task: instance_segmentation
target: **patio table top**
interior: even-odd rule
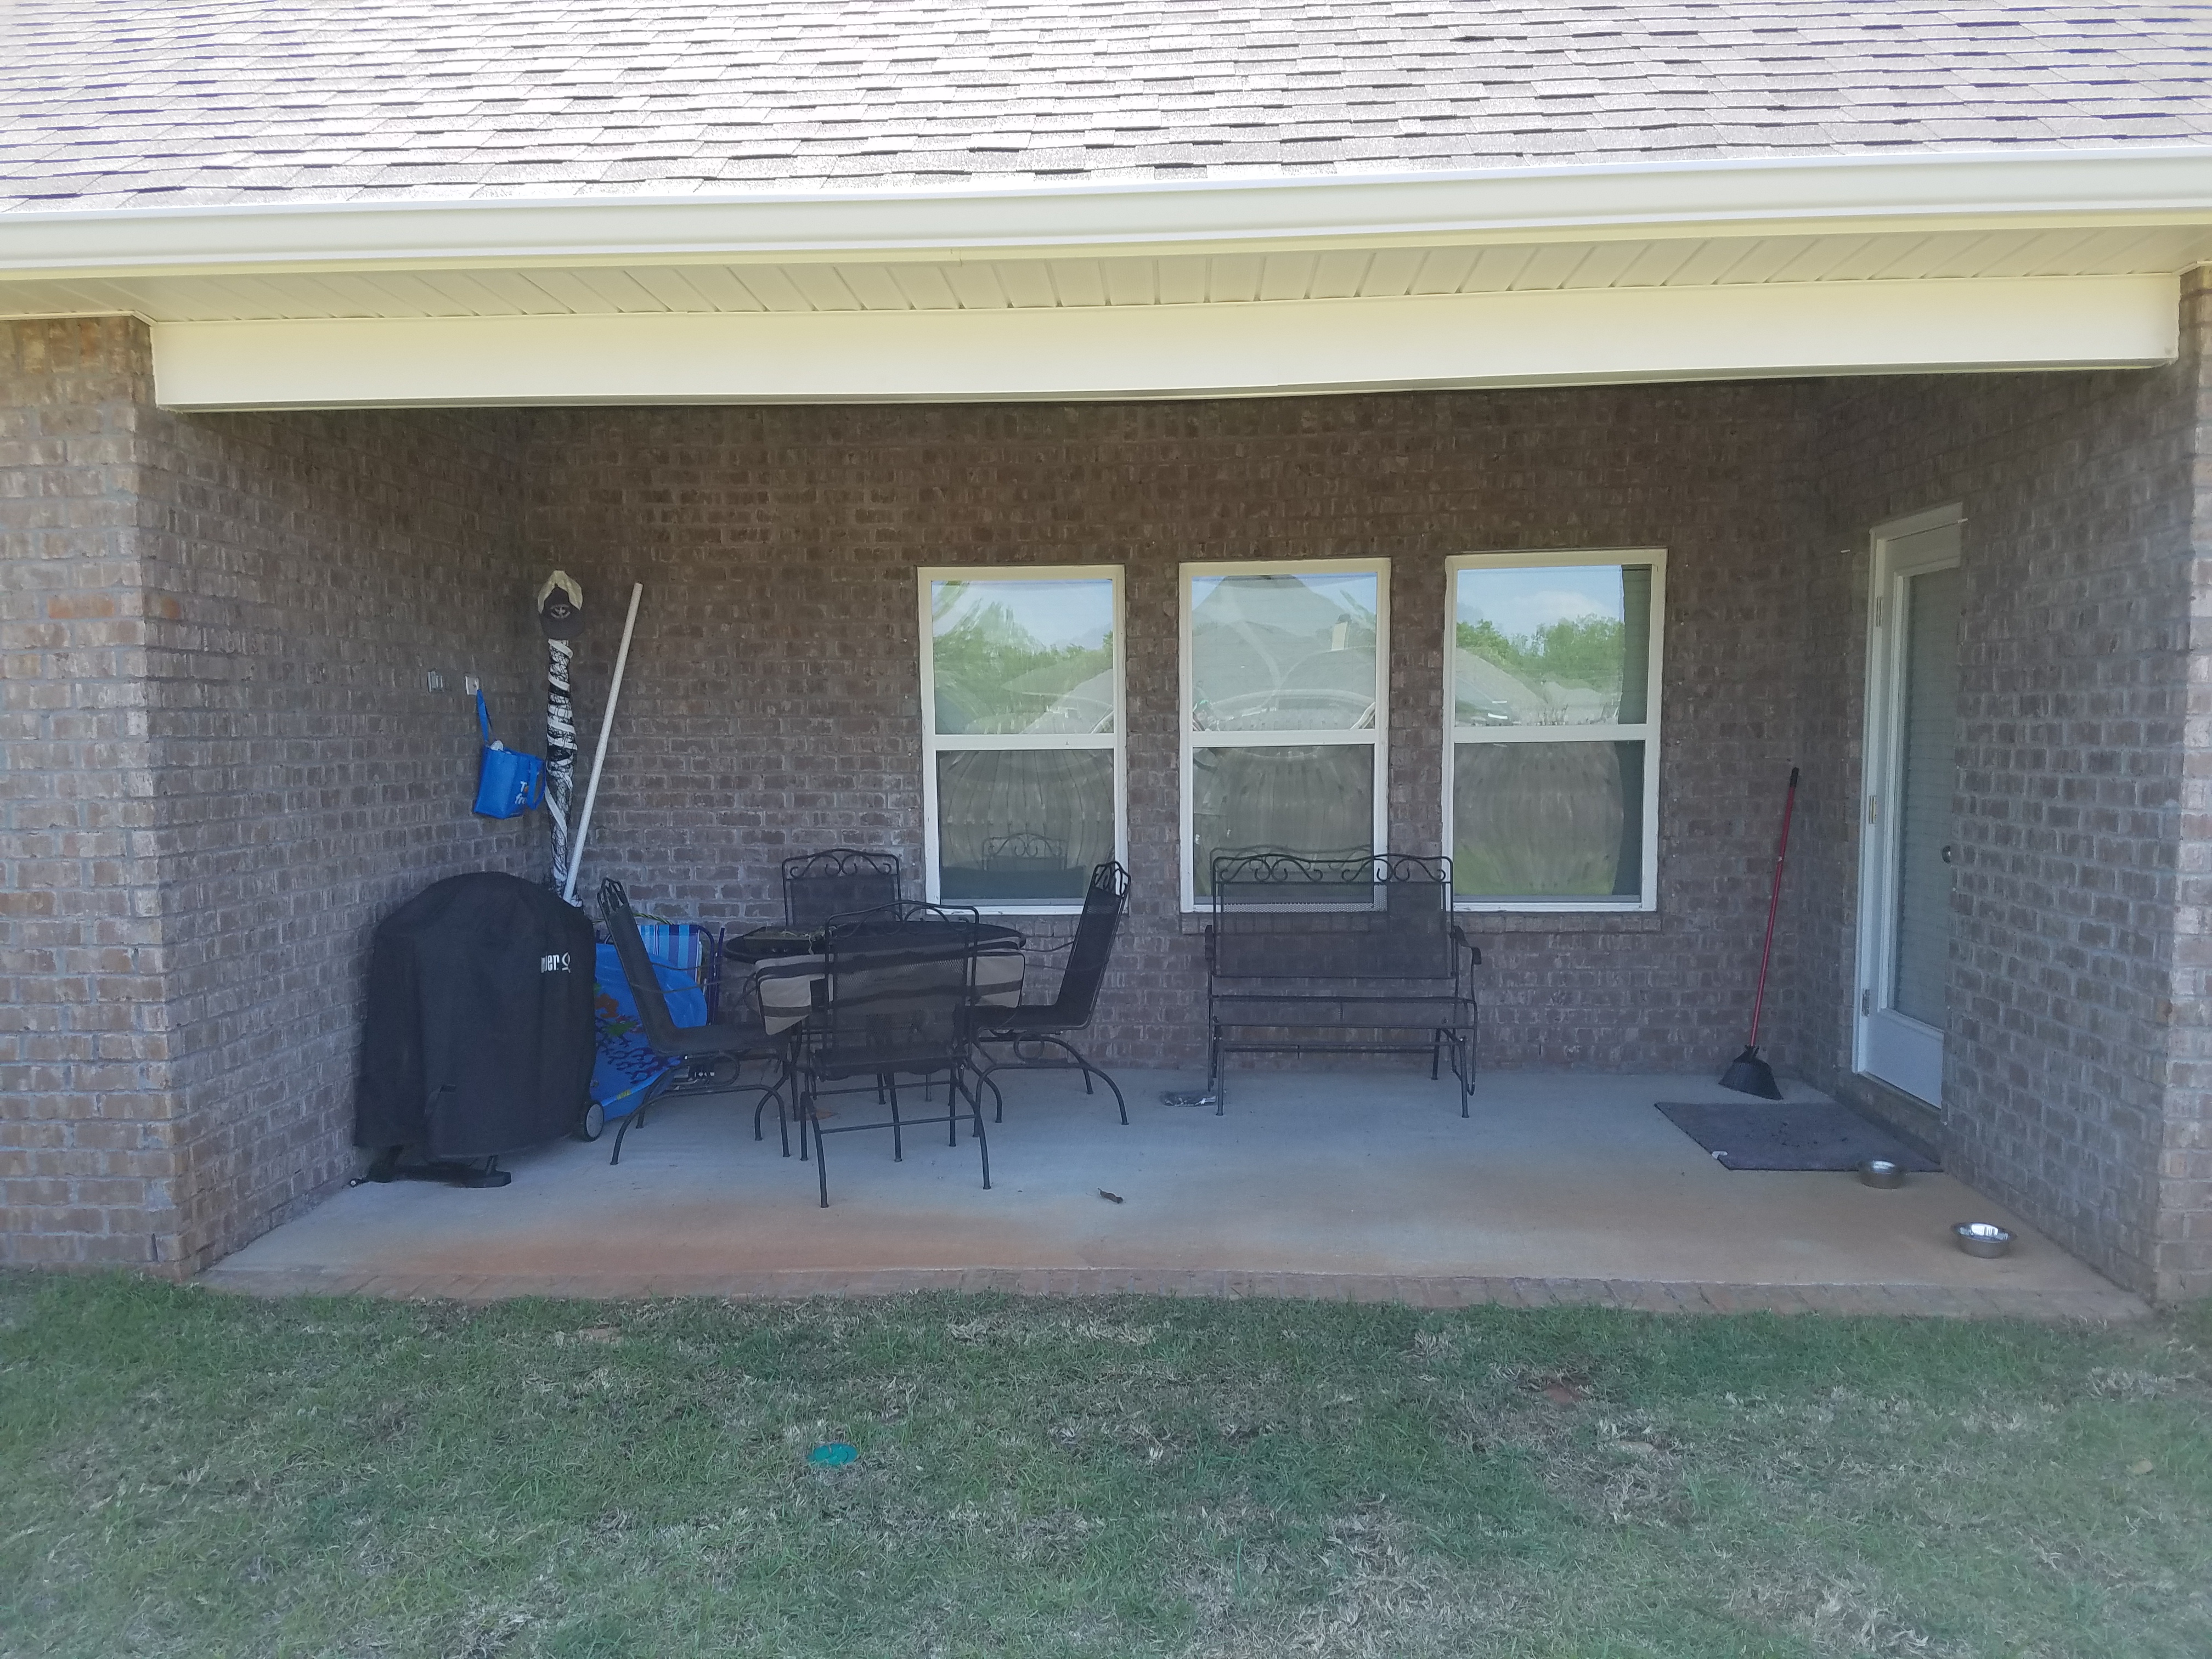
[[[828,958],[817,950],[754,960],[752,979],[757,988],[764,1024],[770,1034],[786,1031],[803,1021],[814,1006],[815,986],[824,978]],[[1000,937],[981,939],[976,951],[974,983],[977,1003],[995,1006],[1013,1006],[1019,1003],[1026,963],[1020,933],[1012,928],[995,927],[987,931]]]

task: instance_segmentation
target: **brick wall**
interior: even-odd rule
[[[2201,356],[2195,349],[2179,366],[2152,373],[1839,382],[1823,395],[1825,531],[1805,577],[1808,605],[1828,643],[1804,654],[1800,697],[1808,760],[1845,802],[1860,790],[1869,528],[1881,520],[1955,501],[1965,507],[1959,793],[1942,1137],[1950,1169],[2017,1209],[2122,1284],[2168,1294],[2205,1283],[2205,1247],[2180,1236],[2208,1208],[2202,1097],[2177,1093],[2205,1028],[2203,970],[2174,957],[2192,582],[2202,583],[2191,509],[2191,464],[2203,428]],[[1855,811],[1816,810],[1807,816],[1803,912],[1788,1012],[1806,1076],[1879,1108],[1886,1103],[1850,1075],[1859,829]],[[2190,329],[2201,331],[2201,298],[2191,295]]]
[[[507,740],[542,750],[544,653],[519,546],[520,481],[512,419],[443,413],[171,416],[155,410],[144,417],[144,579],[152,599],[152,710],[173,1037],[189,1180],[179,1197],[182,1255],[203,1261],[234,1248],[352,1174],[351,1106],[369,933],[386,911],[434,881],[467,870],[541,868],[543,826],[535,818],[504,823],[471,814],[479,737],[463,676],[478,675]]]
[[[558,411],[536,417],[530,541],[541,565],[561,564],[587,581],[595,622],[579,656],[586,702],[604,684],[629,580],[647,587],[593,838],[592,872],[620,873],[641,900],[702,915],[757,921],[780,914],[773,870],[787,853],[842,842],[892,848],[919,869],[921,743],[914,569],[922,564],[1121,562],[1127,568],[1132,922],[1097,1032],[1099,1052],[1125,1064],[1192,1066],[1203,1048],[1200,940],[1177,912],[1176,567],[1178,561],[1386,555],[1393,560],[1389,825],[1400,849],[1435,851],[1439,832],[1445,557],[1481,549],[1664,545],[1670,549],[1659,915],[1482,921],[1485,1057],[1498,1064],[1715,1070],[1734,1055],[1751,994],[1773,830],[1795,728],[1792,684],[1811,477],[1804,387],[1758,385],[1119,405]]]
[[[3,1260],[165,1261],[186,1269],[234,1249],[350,1174],[350,1103],[368,933],[384,910],[429,882],[464,869],[536,867],[538,827],[495,825],[468,813],[477,738],[460,677],[480,673],[511,737],[537,737],[541,656],[520,556],[518,444],[512,418],[440,414],[178,417],[152,407],[144,331],[126,320],[6,325],[4,417],[25,427],[0,459],[6,534],[8,879],[7,1115],[0,1152],[9,1207]]]
[[[150,1262],[176,1229],[179,1201],[179,1102],[168,1018],[141,545],[138,439],[143,363],[126,324],[105,320],[0,325],[0,1263]]]

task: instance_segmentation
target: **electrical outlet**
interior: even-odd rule
[[[439,671],[430,670],[426,672],[427,689],[433,692],[443,690],[445,685],[444,677]]]
[[[462,689],[465,696],[473,696],[480,690],[479,679],[475,675],[465,675],[463,680]]]

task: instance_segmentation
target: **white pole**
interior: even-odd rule
[[[569,856],[563,899],[573,904],[577,878],[580,869],[612,723],[622,686],[643,584],[634,583],[610,690],[609,700],[604,714],[587,788]]]

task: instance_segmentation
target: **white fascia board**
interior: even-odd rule
[[[152,327],[157,398],[181,409],[1113,399],[1812,375],[2137,366],[2172,361],[2178,353],[2179,279],[2164,276],[1598,290],[1052,311],[865,313],[171,323]]]
[[[70,276],[595,263],[1008,257],[1089,248],[1121,253],[1421,241],[1859,231],[1948,226],[2212,223],[2212,145],[1511,168],[1162,184],[762,192],[668,198],[580,197],[0,212],[0,274]]]

